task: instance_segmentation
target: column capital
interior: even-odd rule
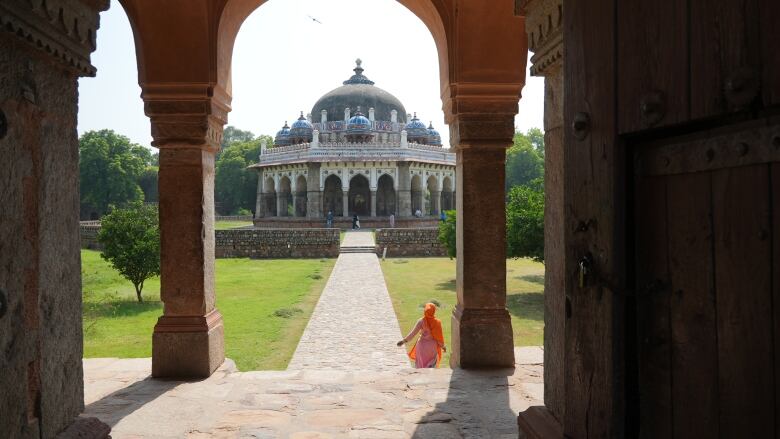
[[[518,111],[518,104],[523,83],[488,84],[484,83],[469,83],[467,84],[452,84],[446,88],[443,96],[444,106],[450,130],[451,145],[457,149],[465,149],[478,145],[482,148],[493,146],[497,148],[506,148],[511,144],[511,140],[514,135],[514,118]]]
[[[46,52],[67,68],[75,71],[81,76],[95,76],[96,68],[90,63],[90,55],[96,48],[96,36],[99,25],[99,12],[108,9],[109,4],[108,0],[62,0],[45,2],[39,0],[35,1],[0,1],[0,27],[19,37],[20,41],[24,41]]]
[[[516,0],[518,13],[525,15],[529,46],[529,50],[534,53],[531,59],[530,73],[534,76],[548,76],[561,68],[563,60],[562,0]]]
[[[188,145],[210,151],[217,151],[221,145],[223,127],[227,120],[227,115],[230,110],[230,97],[222,88],[206,83],[148,83],[142,85],[142,95],[145,113],[151,119],[153,142],[153,146],[160,148],[172,147],[179,148]]]

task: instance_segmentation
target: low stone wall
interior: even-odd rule
[[[218,215],[216,216],[215,217],[215,221],[252,221],[254,216],[250,215],[234,215],[230,216]]]
[[[288,228],[322,228],[326,226],[326,218],[284,217],[264,217],[254,219],[254,226],[257,228],[269,229]],[[424,228],[437,227],[439,221],[436,217],[415,218],[411,217],[400,218],[396,217],[395,222],[395,228]],[[389,227],[389,221],[387,217],[361,217],[360,222],[361,228],[371,228],[376,229]],[[352,225],[352,218],[334,217],[334,227],[343,230],[351,229]]]
[[[406,229],[401,228],[383,229],[376,229],[375,236],[377,251],[377,255],[381,257],[386,246],[387,249],[386,257],[411,257],[415,256],[422,257],[447,256],[446,248],[438,241],[438,228],[428,227],[430,228]]]
[[[85,222],[81,222],[79,226],[80,232],[80,236],[81,248],[88,249],[102,250],[102,245],[97,241],[97,236],[101,228],[100,222],[90,221]]]
[[[233,230],[215,230],[215,252],[217,258],[239,258],[243,257],[256,258],[334,258],[339,256],[340,238],[338,229],[231,229]]]

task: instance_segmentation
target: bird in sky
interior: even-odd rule
[[[320,24],[324,24],[322,22],[315,18],[310,15],[307,15],[307,17],[311,19],[315,22]]]

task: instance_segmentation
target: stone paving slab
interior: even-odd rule
[[[517,414],[532,405],[542,405],[543,389],[541,364],[517,364],[514,370],[471,371],[444,369],[407,369],[389,371],[303,370],[238,372],[229,360],[207,380],[190,382],[150,379],[151,359],[129,360],[85,359],[85,416],[95,416],[112,427],[112,437],[116,439],[141,438],[420,438],[493,438],[508,439],[517,437]],[[539,357],[541,348],[521,348],[521,358]]]
[[[402,338],[400,330],[376,255],[367,253],[346,254],[340,255],[287,369],[394,370],[408,368],[410,364],[403,347],[397,347],[395,343]],[[373,243],[370,232],[349,232],[344,240],[361,245],[368,240]]]
[[[344,239],[345,240],[341,243],[341,247],[356,247],[375,246],[375,243],[372,231],[368,230],[352,230],[346,232]]]

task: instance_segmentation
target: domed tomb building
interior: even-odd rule
[[[399,99],[379,87],[366,77],[359,58],[353,75],[340,86],[321,97],[306,116],[302,113],[290,126],[286,123],[276,134],[273,147],[263,144],[258,163],[252,166],[259,173],[255,224],[259,227],[302,224],[325,217],[329,211],[336,217],[349,217],[356,213],[365,222],[384,225],[392,213],[405,225],[421,224],[439,215],[442,210],[454,209],[455,169],[455,154],[442,147],[441,137],[431,124],[427,126],[415,115],[409,115]],[[423,219],[407,220],[416,217],[418,210]]]

